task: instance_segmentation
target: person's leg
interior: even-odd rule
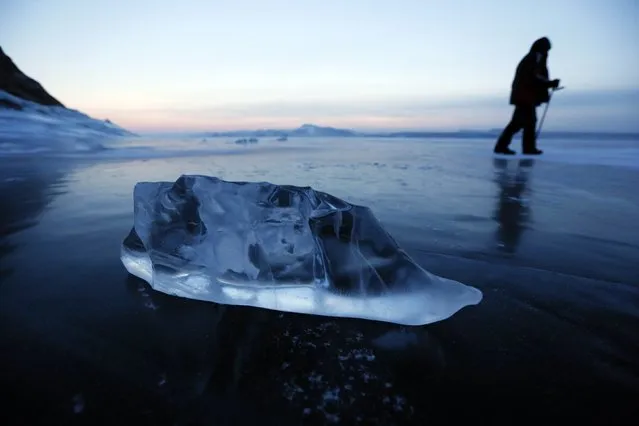
[[[540,154],[543,152],[537,149],[536,142],[536,128],[537,122],[536,111],[536,107],[530,107],[525,113],[522,119],[523,125],[523,129],[522,146],[524,154]]]
[[[505,127],[497,141],[493,151],[496,153],[513,154],[516,153],[508,148],[510,144],[514,135],[523,127],[522,120],[522,111],[520,106],[516,106],[511,119],[507,126]]]

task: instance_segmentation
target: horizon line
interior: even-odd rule
[[[309,123],[305,123],[297,127],[289,128],[262,127],[260,128],[240,128],[224,130],[198,130],[194,129],[172,130],[137,130],[136,132],[140,134],[189,134],[194,135],[217,134],[244,132],[258,132],[262,131],[277,132],[287,132],[294,131],[300,128],[304,125],[309,125],[317,127],[334,129],[340,131],[349,131],[355,133],[359,133],[363,136],[372,135],[390,135],[400,133],[448,134],[452,135],[461,133],[494,134],[504,130],[500,128],[488,128],[484,129],[470,128],[461,128],[456,130],[432,129],[370,129],[342,127],[335,127],[328,125],[317,125]],[[635,135],[639,136],[639,131],[584,130],[552,129],[546,129],[544,133],[580,134],[587,135],[596,135],[600,134],[617,135]],[[348,136],[333,136],[336,137],[350,137]],[[299,137],[310,137],[308,136],[296,136]]]

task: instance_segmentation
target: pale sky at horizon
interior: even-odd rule
[[[512,113],[507,100],[514,69],[535,39],[547,35],[553,44],[549,60],[550,76],[561,78],[567,89],[556,95],[547,118],[547,129],[639,131],[639,0],[565,0],[561,1],[465,0],[341,0],[186,0],[182,1],[150,0],[0,0],[0,45],[16,64],[67,106],[115,122],[134,131],[187,130],[222,130],[266,127],[291,128],[306,122],[359,129],[430,129],[491,128],[504,126]]]

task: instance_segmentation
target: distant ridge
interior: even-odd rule
[[[198,136],[207,137],[273,137],[285,136],[306,137],[346,137],[359,136],[362,134],[350,130],[319,126],[311,124],[305,124],[295,129],[269,129],[247,130],[243,130],[220,132],[209,132],[197,133]]]
[[[476,139],[495,138],[499,136],[501,129],[478,130],[438,131],[408,131],[386,132],[366,132],[322,126],[311,124],[304,124],[297,129],[275,129],[241,130],[221,132],[209,132],[195,133],[194,136],[207,137],[277,137],[281,136],[298,137],[368,137],[391,138],[416,138],[431,139],[435,138],[444,139]],[[541,137],[546,137],[570,139],[600,139],[604,138],[625,139],[639,139],[639,133],[593,132],[549,131],[544,131]]]

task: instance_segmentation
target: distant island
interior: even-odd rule
[[[367,137],[390,138],[433,138],[476,139],[495,138],[499,136],[502,129],[477,130],[439,131],[408,131],[386,132],[367,132],[308,124],[304,124],[294,129],[273,129],[241,130],[217,132],[200,132],[191,134],[198,137],[318,137]],[[542,136],[567,139],[600,139],[604,138],[627,139],[639,139],[639,134],[633,133],[591,132],[557,131],[545,131]]]
[[[305,124],[295,129],[270,129],[248,130],[242,130],[219,132],[206,132],[194,133],[195,136],[208,137],[346,137],[361,136],[361,134],[351,130],[343,129],[339,129],[331,127],[324,127],[311,124]]]

